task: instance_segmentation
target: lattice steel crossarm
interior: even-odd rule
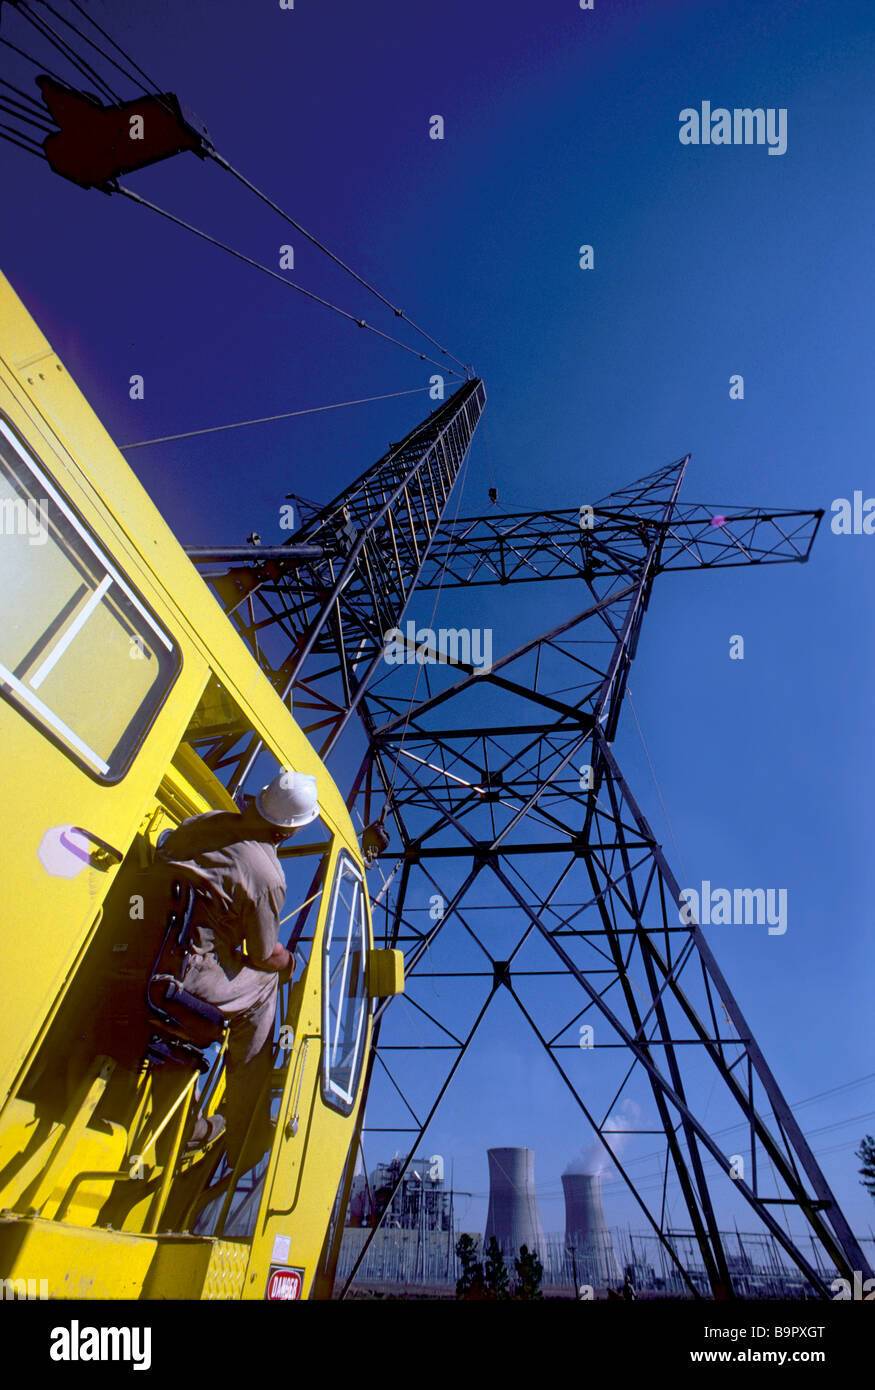
[[[634,564],[636,542],[655,533],[661,535],[661,553],[657,571],[734,567],[750,564],[769,564],[807,560],[823,511],[719,508],[696,504],[678,505],[668,523],[637,512],[595,503],[591,514],[571,509],[462,518],[439,526],[420,583],[421,589],[463,587],[576,578],[591,580],[596,573],[626,575]]]

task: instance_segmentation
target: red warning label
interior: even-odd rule
[[[266,1299],[273,1301],[280,1300],[285,1301],[300,1300],[302,1291],[304,1270],[296,1268],[280,1267],[271,1270],[267,1286]]]

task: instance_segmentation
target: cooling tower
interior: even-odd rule
[[[610,1235],[606,1227],[601,1194],[601,1178],[600,1174],[564,1173],[562,1177],[566,1209],[566,1247],[574,1251],[579,1281],[597,1287],[609,1284],[616,1285],[620,1277]]]
[[[534,1151],[528,1148],[495,1148],[487,1151],[490,1180],[490,1193],[485,1235],[486,1245],[494,1234],[504,1254],[518,1256],[521,1245],[526,1245],[530,1251],[539,1251],[544,1255],[546,1251],[536,1200],[534,1184]]]

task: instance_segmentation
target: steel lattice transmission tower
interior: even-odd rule
[[[687,457],[591,505],[542,513],[447,519],[447,502],[486,398],[476,379],[459,391],[338,498],[306,519],[284,548],[189,552],[205,565],[219,597],[312,737],[329,754],[355,709],[362,718],[368,746],[349,799],[364,823],[384,822],[392,837],[379,862],[389,873],[378,895],[385,944],[405,948],[407,1004],[421,1023],[419,1041],[404,1042],[398,1003],[380,1005],[368,1077],[388,1077],[400,1101],[411,1157],[496,996],[514,1000],[689,1290],[698,1291],[678,1252],[669,1206],[678,1190],[715,1297],[732,1296],[731,1269],[714,1206],[717,1191],[748,1210],[824,1297],[833,1266],[846,1277],[869,1266],[696,921],[679,911],[681,888],[624,776],[612,747],[643,620],[656,577],[666,571],[805,561],[822,513],[705,507],[680,501]],[[385,662],[385,634],[401,627],[413,597],[430,611],[437,593],[563,580],[579,595],[568,619],[495,656],[488,670],[466,655],[457,629],[452,652],[416,632],[411,664]],[[647,1102],[652,1120],[637,1131],[665,1136],[658,1183],[638,1181],[611,1149],[612,1112],[629,1095]],[[202,751],[239,786],[258,749],[216,744]],[[407,1093],[424,1077],[422,1053],[447,1061],[423,1102]],[[322,1287],[330,1287],[343,1225],[337,1218]],[[809,1244],[789,1233],[788,1208],[805,1218]],[[706,1121],[718,1097],[732,1141]],[[601,1052],[606,1070],[600,1093],[588,1068]],[[358,1148],[354,1143],[338,1211],[344,1211]],[[441,948],[453,969],[433,968]],[[476,952],[478,969],[456,968]]]

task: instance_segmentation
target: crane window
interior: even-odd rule
[[[362,874],[349,856],[341,854],[336,868],[324,939],[322,1093],[326,1103],[344,1113],[350,1113],[358,1085],[363,1058],[368,1004],[365,983],[367,923]]]
[[[179,671],[179,651],[8,422],[0,415],[0,591],[3,605],[0,620],[0,693],[37,724],[75,760],[100,779],[113,782],[121,778]]]

